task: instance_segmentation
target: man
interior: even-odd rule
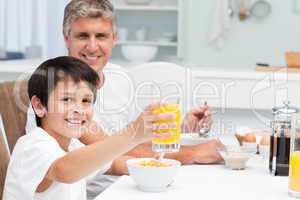
[[[111,87],[105,92],[111,92],[109,101],[112,106],[119,105],[118,99],[122,98],[118,96],[118,83],[114,82],[107,84],[110,80],[109,74],[104,77],[103,69],[108,63],[112,50],[116,43],[117,39],[115,17],[114,9],[109,0],[72,0],[65,8],[63,27],[63,32],[66,45],[70,56],[78,58],[90,65],[100,76],[105,78],[104,87]],[[183,145],[179,152],[167,154],[165,157],[176,159],[180,161],[184,164],[201,163],[212,163],[220,161],[221,158],[216,149],[222,145],[218,140],[212,140],[211,142],[189,147]],[[157,156],[151,149],[151,143],[145,143],[133,149],[125,155],[115,160],[106,174],[117,175],[128,174],[125,162],[128,159],[134,157],[149,157]],[[204,121],[211,125],[211,111],[209,107],[205,107],[197,108],[189,112],[185,117],[183,121],[182,128],[183,132],[197,132],[201,126],[201,122]],[[86,134],[80,138],[81,142],[87,145],[103,139],[102,135],[92,132]],[[96,113],[94,120],[105,128],[112,120],[105,114],[99,112],[99,108],[95,107]],[[118,114],[120,120],[128,119],[127,114],[133,111],[129,107],[126,111],[119,113],[114,113],[114,117]],[[100,187],[106,187],[103,179],[96,182],[96,187],[93,189],[93,181],[90,185],[91,190],[101,190]],[[27,130],[30,129],[29,123],[33,123],[34,120],[28,120]],[[95,196],[99,191],[92,191]],[[101,105],[98,98],[96,104]],[[117,92],[110,91],[115,89]],[[28,116],[29,119],[33,116]]]

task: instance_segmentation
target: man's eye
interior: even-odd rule
[[[76,37],[79,39],[84,39],[88,38],[88,35],[84,34],[81,34]]]
[[[96,35],[96,38],[99,39],[104,39],[108,38],[108,35],[106,34],[100,34]]]

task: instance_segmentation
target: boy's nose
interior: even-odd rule
[[[81,114],[85,113],[84,112],[84,110],[82,106],[80,105],[74,105],[73,111],[76,113]]]

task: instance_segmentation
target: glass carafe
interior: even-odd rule
[[[299,108],[289,106],[289,102],[285,102],[283,106],[279,107],[275,107],[272,109],[273,113],[273,121],[271,122],[272,132],[270,143],[270,149],[269,168],[271,173],[276,176],[289,176],[289,169],[290,147],[290,141],[292,125],[292,121],[299,112]]]

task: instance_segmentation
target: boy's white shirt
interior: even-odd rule
[[[53,182],[51,186],[44,192],[40,193],[35,193],[36,189],[43,179],[52,163],[57,159],[65,155],[66,153],[59,145],[55,139],[46,133],[43,129],[36,127],[35,129],[18,140],[14,148],[7,172],[3,196],[3,200],[51,200],[55,199],[64,200],[86,200],[86,181],[84,178],[72,184],[66,184],[58,182]]]

